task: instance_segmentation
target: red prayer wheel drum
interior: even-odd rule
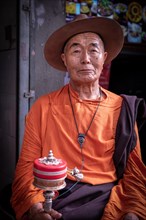
[[[36,159],[35,158],[33,170],[34,180],[34,185],[39,188],[46,190],[51,190],[51,191],[55,190],[59,190],[65,187],[66,183],[65,184],[65,179],[67,175],[67,162],[61,159],[56,159],[53,155],[53,153],[51,149],[48,156],[49,157],[44,157]]]

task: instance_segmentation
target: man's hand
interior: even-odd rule
[[[44,212],[43,205],[42,203],[39,203],[35,204],[30,208],[29,213],[29,220],[56,220],[61,218],[62,216],[62,214],[53,209],[50,209],[52,210],[48,213]]]
[[[59,213],[56,211],[52,209],[50,213],[47,213],[43,211],[36,213],[31,217],[30,216],[30,220],[56,220],[61,218],[62,217],[61,213]]]

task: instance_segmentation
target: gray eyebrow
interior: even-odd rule
[[[99,44],[97,43],[91,43],[91,45],[98,48],[99,46]]]
[[[69,48],[71,48],[79,45],[81,44],[74,42],[76,43],[72,43]]]
[[[70,47],[71,48],[79,45],[81,44],[75,42],[71,44]],[[98,43],[92,43],[89,45],[96,47],[97,49],[99,45],[98,44]]]

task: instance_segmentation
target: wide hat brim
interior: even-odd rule
[[[63,51],[64,46],[67,41],[72,37],[77,34],[83,33],[86,32],[93,32],[99,34],[102,39],[104,43],[105,51],[109,53],[106,59],[105,64],[107,64],[111,62],[120,52],[123,46],[124,40],[123,31],[119,23],[114,20],[114,19],[102,17],[91,17],[93,18],[88,18],[76,20],[66,24],[54,32],[48,39],[45,45],[44,50],[44,55],[48,63],[53,67],[59,70],[63,71],[67,71],[65,66],[61,58],[61,54]]]

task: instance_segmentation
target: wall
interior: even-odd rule
[[[64,6],[64,1],[60,0],[56,1],[52,0],[48,1],[44,0],[41,1],[37,0],[23,0],[19,1],[15,0],[1,0],[0,15],[0,89],[0,162],[0,190],[8,184],[12,182],[14,172],[21,146],[24,127],[25,116],[27,112],[23,112],[25,102],[26,104],[26,99],[24,96],[24,92],[29,92],[31,89],[35,91],[35,97],[29,100],[30,106],[39,96],[59,88],[64,84],[64,73],[58,73],[58,71],[50,67],[45,60],[43,54],[43,50],[44,44],[50,34],[58,27],[65,23]],[[29,51],[28,63],[27,64],[29,76],[26,73],[26,65],[20,61],[26,62],[26,50],[25,45]],[[27,4],[31,6],[28,11],[24,6]],[[16,35],[16,25],[20,33]],[[27,18],[28,20],[29,27],[25,26]],[[25,83],[30,87],[25,89]],[[29,39],[24,37],[29,35]],[[21,102],[23,108],[20,108]],[[23,31],[26,35],[22,34]],[[19,56],[17,55],[19,50]],[[17,9],[19,10],[17,14]]]
[[[46,61],[44,57],[44,46],[49,36],[55,30],[65,24],[65,1],[63,0],[56,0],[58,1],[50,0],[48,1],[44,0],[38,1],[40,0],[32,0],[32,4],[34,2],[31,7],[31,24],[30,37],[31,35],[30,42],[30,86],[31,90],[35,90],[35,99],[31,100],[31,104],[40,96],[46,93],[50,92],[59,88],[64,85],[64,72],[62,72],[51,67]]]
[[[65,23],[64,14],[64,1],[60,0],[55,1],[53,0],[18,0],[2,0],[0,8],[0,219],[7,220],[13,219],[10,203],[11,188],[9,186],[12,182],[14,173],[20,150],[24,128],[25,115],[28,113],[24,111],[24,106],[27,102],[24,93],[32,89],[35,91],[36,96],[28,101],[30,105],[42,94],[47,93],[60,87],[64,84],[64,73],[59,73],[48,65],[43,56],[43,47],[46,40],[53,30]]]
[[[1,1],[0,14],[0,190],[6,185],[12,181],[13,174],[15,166],[16,158],[16,122],[17,124],[16,115],[16,91],[17,78],[16,63],[16,1],[14,0],[13,1],[9,0],[4,0],[6,1]]]
[[[19,6],[20,25],[19,23],[20,28],[19,33],[20,37],[19,42],[19,129],[18,142],[19,153],[21,150],[21,148],[24,131],[25,122],[24,119],[29,110],[30,106],[34,103],[36,99],[42,95],[50,92],[59,88],[64,85],[64,77],[65,73],[57,70],[53,68],[48,64],[44,58],[44,46],[46,41],[51,33],[56,29],[64,24],[65,24],[65,13],[64,15],[65,7],[64,0],[56,0],[58,1],[50,0],[49,1],[43,0],[21,0],[20,7]],[[34,97],[26,98],[25,93],[29,93],[31,90],[35,93]]]

